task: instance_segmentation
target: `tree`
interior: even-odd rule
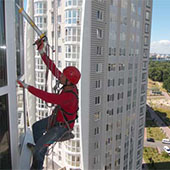
[[[162,81],[163,79],[163,73],[159,68],[158,66],[158,68],[154,67],[155,68],[150,68],[149,71],[149,78],[150,78],[154,81]]]
[[[168,79],[164,80],[163,84],[163,88],[165,88],[169,93],[170,91],[170,76]]]

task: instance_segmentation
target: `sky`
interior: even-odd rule
[[[27,0],[24,0],[24,8],[26,11],[26,6]]]
[[[151,48],[150,52],[153,53],[159,53],[166,54],[170,54],[170,0],[153,0],[152,20],[151,33]],[[26,4],[27,0],[24,0],[24,7],[26,10]]]
[[[154,53],[153,52],[165,54],[170,54],[170,0],[153,0],[153,4],[152,19],[151,36],[151,48],[150,52]]]

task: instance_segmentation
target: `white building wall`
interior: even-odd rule
[[[85,38],[82,39],[82,53],[81,60],[82,82],[85,81],[90,83],[89,89],[87,90],[85,83],[81,84],[81,93],[82,99],[81,110],[86,110],[86,113],[81,112],[81,121],[82,162],[83,169],[140,169],[142,162],[142,144],[138,149],[136,148],[138,141],[143,139],[144,121],[145,112],[141,117],[139,112],[139,108],[144,107],[145,111],[146,97],[146,92],[147,80],[142,80],[141,74],[145,72],[147,78],[147,65],[143,72],[143,52],[144,40],[143,24],[145,25],[144,19],[146,10],[144,1],[133,1],[128,0],[120,1],[101,1],[95,0],[93,1],[85,1],[84,19],[83,34]],[[104,30],[104,35],[109,33],[109,46],[106,45],[107,40],[96,40],[96,29],[100,28]],[[106,26],[102,26],[102,21],[97,23],[97,11],[104,11],[104,15],[108,18],[104,18],[105,24],[109,26],[109,30]],[[96,55],[96,46],[103,46],[103,52],[102,57]],[[95,81],[100,79],[102,80],[102,85],[101,89],[95,89]],[[95,73],[96,65],[98,63],[102,64],[102,73]],[[96,122],[93,121],[94,115],[97,111],[101,112],[100,119]],[[90,104],[88,105],[83,98],[89,97]],[[100,141],[99,147],[95,149],[96,145],[95,140]],[[141,84],[144,84],[145,91],[141,92]],[[90,65],[90,73],[86,71],[82,72]],[[100,97],[100,104],[95,104],[95,96],[97,103]],[[140,129],[142,134],[138,140],[139,130]],[[150,30],[147,35],[149,44]],[[107,72],[107,79],[102,78]],[[83,127],[88,123],[89,129]],[[109,14],[105,15],[107,7]],[[148,57],[145,57],[145,62],[148,62]],[[147,22],[151,25],[151,18]],[[90,89],[90,95],[88,96],[88,90]],[[151,4],[149,10],[153,9]],[[114,81],[114,85],[112,85],[112,80]],[[140,123],[140,128],[138,127]]]

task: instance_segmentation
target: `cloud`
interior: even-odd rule
[[[151,50],[150,49],[151,53],[157,53],[166,54],[170,54],[170,40],[161,40],[159,41],[155,41],[151,42],[151,48],[150,46]]]

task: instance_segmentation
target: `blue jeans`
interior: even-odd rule
[[[42,169],[45,155],[47,151],[48,145],[52,144],[53,143],[58,139],[68,130],[67,128],[56,123],[56,126],[53,127],[46,132],[48,124],[48,118],[50,117],[48,117],[34,123],[32,127],[33,133],[34,141],[36,145],[35,146],[33,158],[34,162],[35,160],[37,164],[37,169],[40,170]]]

